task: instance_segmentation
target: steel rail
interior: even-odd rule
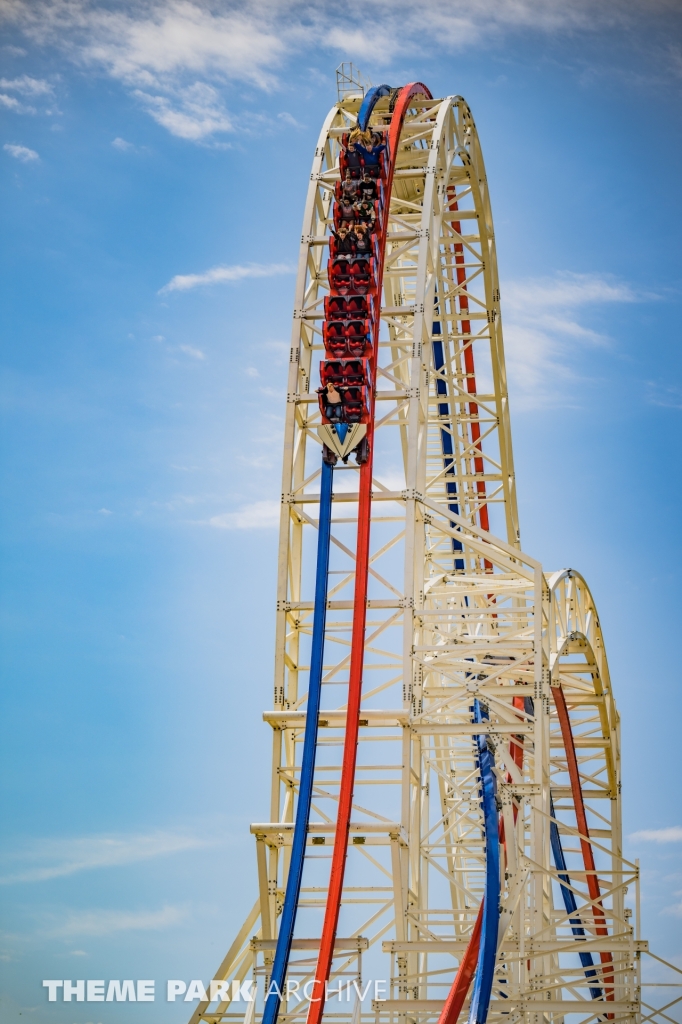
[[[437,1024],[456,1024],[464,1003],[480,957],[481,934],[485,903],[484,897],[468,944]],[[466,292],[466,273],[464,251],[462,243],[453,243],[457,284],[461,287],[459,299],[460,312],[468,311],[469,307]],[[474,465],[476,474],[483,473],[483,464],[477,403],[469,403],[471,421],[471,440],[475,452]],[[438,372],[445,367],[444,347],[442,340],[436,340],[437,335],[443,337],[440,321],[434,321],[432,327],[432,348],[434,367]],[[454,475],[454,448],[452,434],[441,427],[441,443],[446,474]],[[468,394],[476,393],[475,362],[472,344],[467,344],[464,351],[464,357]],[[448,508],[456,514],[460,513],[456,481],[446,481],[446,493],[457,500],[448,503]],[[482,529],[490,529],[487,503],[479,507],[479,523]],[[451,212],[459,212],[454,185],[450,186],[448,207]],[[436,392],[438,396],[448,397],[447,382],[436,376]],[[513,760],[523,763],[523,747],[511,743]],[[449,401],[438,404],[439,416],[451,416]],[[499,820],[498,839],[506,848],[503,820]],[[462,334],[470,334],[471,322],[465,319],[461,326]],[[485,480],[477,482],[477,494],[486,495]],[[462,551],[462,543],[452,538],[453,552]],[[462,235],[461,221],[452,221],[453,230]],[[465,569],[464,560],[455,557],[455,569]],[[493,568],[486,560],[486,568]]]
[[[326,984],[330,974],[342,895],[355,778],[363,672],[369,559],[375,397],[372,391],[367,435],[369,446],[368,459],[360,468],[357,539],[355,561],[355,583],[346,725],[336,827],[327,899],[319,952],[308,1015],[308,1024],[319,1024],[324,1010]],[[379,255],[375,285],[377,300],[374,304],[372,367],[372,381],[376,380],[385,244],[388,225],[393,177],[403,121],[414,97],[419,95],[431,99],[431,92],[421,83],[410,83],[401,89],[396,102],[388,135],[387,152],[387,170],[384,194]]]
[[[447,478],[455,476],[454,444],[451,432],[441,427],[441,443],[446,479],[445,484],[449,500],[448,507],[454,514],[459,515],[460,511],[456,480]],[[441,371],[445,366],[444,349],[443,342],[436,339],[436,335],[442,336],[441,325],[439,321],[434,321],[432,327],[433,338],[432,343],[432,348],[434,367],[437,372]],[[448,398],[447,382],[437,375],[436,380],[436,393],[438,397]],[[450,417],[451,413],[449,401],[438,403],[439,416]],[[462,542],[452,537],[452,544],[453,552],[461,552],[463,548]],[[465,570],[464,560],[460,557],[455,557],[454,564],[455,570]]]
[[[470,426],[473,449],[477,453],[474,457],[474,469],[477,476],[484,474],[484,464],[481,445],[481,435],[478,408],[478,403],[471,401],[469,405]],[[455,243],[453,247],[455,255],[456,278],[458,285],[462,286],[459,296],[460,313],[469,312],[469,298],[466,292],[466,274],[464,248],[463,243]],[[468,395],[477,394],[473,348],[471,341],[464,346],[463,352]],[[479,507],[479,524],[485,531],[490,529],[487,503],[483,502]],[[479,499],[486,497],[486,485],[484,480],[479,478],[476,482],[476,489]],[[448,191],[452,198],[449,204],[451,211],[458,211],[459,207],[455,196],[455,186],[449,186]],[[471,320],[461,320],[461,330],[463,335],[471,335]],[[461,237],[462,231],[461,221],[452,221],[452,227]]]
[[[359,128],[363,131],[367,129],[372,111],[379,100],[393,92],[392,88],[386,84],[373,87],[369,90],[364,98],[357,115],[357,123]]]
[[[322,459],[315,594],[309,681],[305,728],[298,798],[288,877],[271,977],[263,1013],[262,1024],[276,1024],[290,955],[300,895],[312,798],[321,696],[331,534],[331,514],[333,494],[333,467]]]
[[[438,1024],[456,1024],[466,999],[478,960],[485,901],[485,897],[480,903],[477,917],[467,946],[458,968],[453,983],[438,1020]]]
[[[608,929],[605,922],[605,915],[601,905],[601,895],[592,845],[589,839],[589,831],[572,728],[565,697],[561,687],[551,686],[552,693],[557,711],[565,751],[578,831],[580,835],[580,845],[586,874],[589,897],[592,902],[595,922],[595,935],[608,936]],[[613,968],[603,967],[603,973],[607,1000],[614,1001]],[[599,956],[603,965],[613,964],[611,952],[602,951]]]
[[[489,746],[488,736],[480,733],[476,738],[481,779],[481,798],[484,815],[486,870],[481,933],[477,966],[469,1013],[469,1024],[485,1024],[489,1008],[498,947],[500,888],[500,854],[499,827],[496,797],[496,780],[494,772],[494,756]],[[474,722],[481,722],[489,718],[489,713],[477,698],[474,702]]]
[[[571,888],[571,884],[554,809],[553,799],[550,795],[550,841],[555,864],[560,881],[560,886],[565,907],[569,917],[572,933],[576,936],[586,938],[586,933],[578,913],[577,901]],[[582,951],[579,956],[587,978],[597,978],[597,973],[594,969],[594,961],[591,953]],[[592,999],[602,999],[602,989],[590,986],[589,990]]]

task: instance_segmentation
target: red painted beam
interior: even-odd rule
[[[552,687],[552,692],[558,715],[566,756],[570,782],[578,830],[581,834],[580,843],[590,900],[593,901],[593,911],[595,922],[595,933],[600,936],[608,935],[604,912],[601,905],[601,895],[592,846],[589,840],[589,832],[573,734],[565,697],[561,687]],[[603,973],[607,1000],[614,1000],[613,968],[604,966]],[[612,964],[612,954],[608,952],[600,952],[600,958],[603,965]]]
[[[480,440],[481,434],[478,416],[478,404],[470,401],[468,410],[471,418],[470,428],[472,445],[476,453],[474,457],[474,469],[477,474],[484,474],[484,465]],[[466,385],[468,394],[476,394],[475,362],[472,344],[470,340],[464,347],[464,364],[466,376]],[[457,284],[461,286],[466,285],[466,276],[464,247],[462,243],[454,243]],[[488,531],[490,527],[487,502],[479,505],[479,522],[481,529]],[[469,303],[465,288],[462,288],[459,297],[459,312],[469,312]],[[455,195],[455,186],[449,186],[448,192],[453,196],[448,206],[451,211],[458,211],[458,204]],[[480,501],[486,497],[486,487],[484,479],[476,482],[476,489]],[[471,335],[471,320],[461,320],[461,333]],[[461,221],[452,221],[452,227],[458,234],[462,234]],[[486,569],[492,572],[492,565],[486,561]]]
[[[470,939],[457,971],[454,981],[438,1020],[438,1024],[456,1024],[464,1003],[477,965],[482,925],[484,906],[484,901],[482,900]]]
[[[355,777],[364,657],[369,557],[375,397],[372,395],[367,435],[369,443],[369,459],[360,469],[359,507],[349,685],[339,804],[327,900],[319,953],[308,1016],[308,1024],[320,1024],[324,1009],[325,984],[330,975],[342,895]],[[420,95],[432,98],[429,91],[422,83],[412,83],[401,90],[396,103],[388,136],[387,179],[385,183],[385,202],[382,218],[380,245],[380,262],[377,273],[373,334],[372,379],[376,381],[385,241],[388,222],[395,159],[403,121],[414,97]]]

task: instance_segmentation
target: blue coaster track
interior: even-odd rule
[[[441,441],[446,479],[445,484],[448,497],[448,509],[459,516],[460,508],[457,498],[457,484],[455,480],[454,445],[451,431],[445,427],[441,427]],[[445,369],[444,347],[442,340],[437,340],[437,336],[441,336],[441,325],[439,321],[434,321],[432,331],[433,335],[432,348],[434,368],[437,372],[436,381],[436,392],[439,397],[448,398],[447,382],[438,374]],[[450,414],[449,401],[443,401],[438,404],[439,415],[447,419]],[[461,542],[453,537],[452,545],[454,553],[463,551]],[[464,559],[455,557],[454,569],[464,571]],[[456,524],[451,524],[454,529]]]
[[[363,131],[367,129],[370,117],[375,105],[381,98],[391,94],[393,90],[388,84],[382,84],[369,90],[364,98],[357,116],[357,123],[359,128]]]
[[[551,816],[550,829],[550,839],[553,857],[561,883],[561,890],[565,908],[568,914],[573,934],[580,937],[587,938],[580,918],[577,914],[577,904],[574,893],[570,887],[570,880],[563,850],[552,798],[550,796],[550,812]],[[579,956],[587,978],[597,978],[597,973],[591,952],[580,952]],[[602,999],[602,988],[590,986],[590,994],[592,999]]]
[[[289,960],[301,888],[313,788],[321,692],[327,601],[333,486],[333,466],[322,460],[315,594],[307,710],[297,807],[289,871],[270,983],[264,1009],[262,1024],[276,1024]],[[346,435],[347,425],[337,427],[337,433]]]
[[[494,768],[494,755],[487,734],[480,734],[475,737],[478,754],[478,761],[481,778],[481,795],[484,819],[486,866],[483,919],[478,960],[469,1014],[469,1024],[485,1024],[489,1008],[496,961],[499,920],[500,886],[500,854],[499,829]],[[487,708],[476,698],[473,709],[474,723],[480,723],[489,719]]]

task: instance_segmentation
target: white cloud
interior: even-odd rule
[[[160,832],[134,835],[98,835],[69,839],[38,840],[28,847],[14,853],[6,852],[4,859],[21,861],[21,869],[0,877],[0,884],[4,885],[28,882],[39,882],[72,875],[87,870],[130,864],[204,846],[206,842],[188,834]]]
[[[294,268],[286,264],[247,264],[249,265],[216,266],[201,274],[177,275],[172,278],[170,282],[160,289],[159,294],[167,293],[173,291],[184,291],[202,285],[224,282],[231,282],[249,278],[258,278],[267,277],[294,272]]]
[[[289,112],[284,111],[279,113],[278,113],[277,117],[286,124],[292,127],[300,129],[306,127],[295,118]]]
[[[34,112],[33,108],[26,108],[14,97],[3,94],[0,93],[0,105],[17,113],[30,112]]]
[[[26,74],[13,79],[0,78],[0,88],[11,91],[15,91],[22,95],[38,96],[39,95],[51,95],[53,92],[53,86],[48,82],[41,79],[36,79]]]
[[[98,514],[106,516],[109,516],[113,514],[112,511],[104,507],[98,510]]]
[[[401,468],[387,468],[381,472],[381,476],[377,476],[375,479],[386,488],[391,491],[401,491],[406,488],[405,477],[405,471]],[[357,489],[357,483],[350,490]]]
[[[23,162],[30,162],[39,160],[39,154],[35,151],[27,147],[20,145],[6,143],[3,147],[4,151],[8,152],[13,157]]]
[[[479,0],[474,6],[462,0],[427,0],[417,7],[405,0],[374,0],[353,10],[353,22],[349,28],[346,8],[331,0],[323,0],[313,5],[303,0],[243,0],[237,5],[218,4],[217,0],[139,0],[127,5],[104,5],[96,0],[5,0],[0,15],[37,44],[60,46],[76,64],[103,72],[135,91],[149,113],[173,134],[195,142],[235,128],[234,115],[225,111],[219,96],[194,98],[190,92],[238,81],[268,91],[277,84],[277,74],[288,58],[299,59],[304,47],[331,49],[335,56],[367,58],[374,65],[407,53],[413,59],[430,55],[434,42],[453,53],[476,43],[491,46],[512,32],[563,35],[621,29],[630,30],[630,38],[638,38],[634,27],[646,16],[648,25],[674,8],[670,0],[648,0],[645,15],[639,0],[563,0]],[[665,38],[660,60],[675,74],[674,50]],[[381,46],[375,44],[380,32]]]
[[[244,506],[235,512],[225,513],[212,517],[209,521],[210,526],[221,529],[237,529],[272,528],[279,525],[281,507],[279,502],[272,500],[266,500]]]
[[[662,844],[682,842],[682,827],[678,826],[674,826],[659,829],[642,830],[632,833],[629,838],[633,841],[642,840]]]
[[[637,301],[637,296],[628,284],[603,276],[565,272],[558,274],[553,278],[535,279],[513,283],[511,299],[516,306],[557,309],[574,309],[587,303],[620,302],[630,302]]]
[[[200,360],[205,360],[206,357],[204,352],[197,348],[186,344],[178,346],[179,350],[190,356],[195,359]]]
[[[0,78],[0,89],[7,90],[0,94],[0,106],[19,114],[36,114],[37,110],[34,106],[23,103],[15,97],[6,93],[17,93],[23,97],[53,97],[53,87],[48,81],[37,79],[26,74],[12,79]],[[53,113],[47,109],[46,113]]]
[[[139,930],[159,930],[178,924],[186,915],[186,911],[174,906],[166,906],[156,911],[133,911],[99,910],[71,912],[63,922],[51,930],[50,934],[63,937],[91,935],[100,936],[122,931]]]
[[[608,276],[563,272],[550,277],[507,282],[502,293],[502,310],[505,345],[515,408],[535,408],[561,400],[565,383],[576,380],[575,356],[582,346],[611,344],[609,338],[584,323],[589,309],[609,304],[629,303],[652,297],[635,291],[627,284]]]
[[[115,148],[123,152],[128,151],[135,148],[132,143],[129,142],[120,137],[116,137],[112,142],[111,145]]]
[[[86,35],[83,53],[86,59],[105,65],[114,77],[144,85],[179,72],[201,73],[216,72],[222,76],[240,79],[263,87],[272,83],[271,68],[286,48],[278,33],[267,26],[270,19],[258,18],[255,5],[243,12],[214,13],[204,5],[181,0],[163,3],[139,4],[132,10],[106,11],[84,4]]]
[[[149,114],[172,134],[183,139],[194,141],[200,141],[214,134],[233,130],[233,122],[224,107],[218,91],[207,83],[195,82],[194,84],[176,92],[171,97],[162,95],[152,95],[142,90],[135,90],[134,94],[141,102]]]
[[[127,8],[106,9],[94,0],[11,0],[0,12],[0,16],[22,28],[27,37],[41,45],[54,44],[64,49],[76,64],[102,71],[131,89],[150,115],[174,135],[197,142],[211,135],[233,130],[233,123],[217,90],[208,80],[220,85],[237,80],[266,90],[276,82],[272,70],[290,50],[292,31],[269,12],[265,17],[256,4],[246,4],[243,10],[210,10],[207,4],[181,0],[141,0]]]

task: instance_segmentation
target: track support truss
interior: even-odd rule
[[[344,94],[324,123],[315,153],[305,209],[291,342],[282,482],[274,700],[264,715],[273,746],[269,821],[252,824],[259,898],[215,976],[214,999],[198,1005],[191,1022],[370,1021],[379,1024],[565,1022],[656,1020],[641,1013],[641,956],[648,951],[637,922],[639,870],[622,855],[619,723],[597,610],[584,579],[572,569],[550,574],[520,546],[493,223],[482,153],[471,112],[462,97],[431,98],[425,86]],[[372,399],[358,434],[333,438],[316,392],[321,360],[328,358],[325,299],[334,293],[329,246],[346,137],[357,126],[376,130],[387,142],[371,353]],[[356,445],[362,436],[370,445],[360,463],[338,461],[333,470],[322,460],[323,444]],[[245,979],[254,981],[258,999],[248,1004],[231,1000]],[[293,927],[290,892],[297,878]]]

